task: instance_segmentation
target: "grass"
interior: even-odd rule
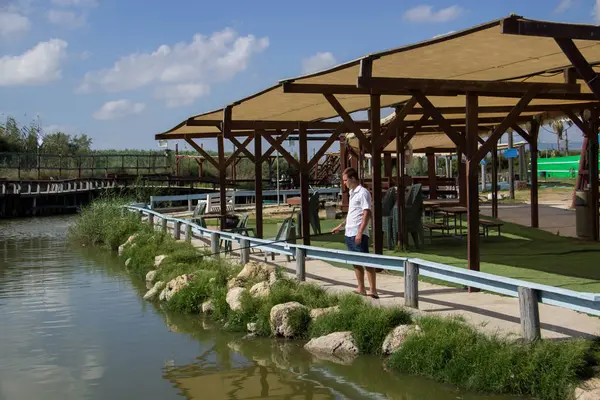
[[[565,342],[539,341],[529,345],[515,343],[500,337],[488,336],[478,332],[472,327],[457,319],[443,319],[431,317],[423,317],[418,321],[424,333],[409,337],[400,350],[393,354],[389,360],[389,367],[403,373],[422,375],[444,383],[455,385],[470,391],[483,392],[506,393],[536,397],[543,400],[555,400],[572,398],[576,384],[593,375],[593,367],[598,365],[597,343],[583,340],[576,340]]]

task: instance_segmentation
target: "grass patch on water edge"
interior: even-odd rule
[[[270,311],[274,305],[295,301],[308,307],[291,313],[289,319],[298,339],[306,339],[341,331],[351,331],[361,354],[379,355],[384,337],[397,325],[414,323],[411,313],[403,308],[375,307],[354,294],[335,295],[318,286],[281,278],[272,285],[268,296],[258,298],[250,296],[248,290],[257,280],[244,281],[245,292],[241,299],[241,308],[233,312],[227,302],[227,282],[239,273],[241,266],[218,258],[206,257],[206,253],[186,242],[176,241],[169,235],[152,229],[140,221],[136,214],[121,215],[122,200],[106,199],[93,203],[84,209],[70,231],[70,238],[80,243],[101,246],[115,250],[131,235],[136,235],[132,245],[125,247],[122,256],[124,260],[129,259],[127,269],[134,279],[142,279],[154,266],[154,259],[158,254],[167,256],[158,270],[156,280],[168,281],[183,274],[194,275],[190,284],[171,297],[163,306],[171,312],[192,314],[201,312],[201,304],[210,299],[213,306],[213,318],[230,331],[246,332],[248,323],[256,323],[256,335],[271,336]],[[544,341],[526,345],[497,336],[486,336],[460,320],[428,316],[415,321],[421,326],[422,334],[411,336],[399,350],[387,360],[392,370],[410,374],[421,375],[471,391],[533,396],[543,400],[571,399],[578,383],[597,374],[599,344],[585,339],[560,342]],[[338,306],[339,310],[311,321],[309,309]]]

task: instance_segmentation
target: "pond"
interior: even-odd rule
[[[303,349],[300,342],[265,339],[245,340],[241,335],[224,332],[216,323],[200,316],[184,316],[165,313],[159,306],[143,301],[141,297],[146,289],[143,282],[133,282],[114,255],[102,250],[74,246],[66,242],[67,227],[74,220],[72,216],[0,221],[0,339],[0,400],[27,399],[255,399],[392,399],[439,400],[462,399],[468,400],[517,399],[505,396],[488,396],[465,393],[423,378],[402,376],[386,371],[380,358],[360,357],[350,365],[342,365],[312,356]]]

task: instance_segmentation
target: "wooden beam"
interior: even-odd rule
[[[575,110],[585,108],[595,108],[600,106],[600,103],[596,102],[580,102],[582,103],[560,104],[544,104],[528,105],[523,111],[524,113],[533,112],[540,112],[562,111],[566,109],[570,109]],[[511,104],[506,106],[479,106],[479,113],[482,114],[507,113],[511,111],[513,107]],[[465,107],[438,107],[438,110],[443,114],[459,114],[463,115],[467,112]],[[419,107],[415,107],[410,114],[422,114],[426,112],[424,108]]]
[[[584,135],[584,136],[588,137],[589,135],[590,129],[589,131],[589,126],[585,123],[578,117],[576,115],[573,111],[569,110],[564,112],[574,124],[581,130]]]
[[[236,146],[236,150],[229,156],[225,162],[225,168],[232,164],[243,150],[247,151],[246,147],[253,139],[253,137],[248,137],[241,146]],[[234,139],[235,141],[235,138],[231,137],[228,139]],[[239,143],[237,140],[235,142]],[[234,144],[236,143],[232,141]],[[251,157],[251,152],[250,155]]]
[[[234,129],[232,126],[232,106],[226,106],[223,110],[223,120],[220,127],[221,131],[222,131],[225,138],[229,138],[232,134],[232,130]]]
[[[372,205],[373,211],[372,220],[372,224],[374,251],[377,254],[383,254],[383,240],[382,217],[382,201],[381,162],[381,148],[378,147],[380,132],[380,95],[370,95],[370,114],[372,141],[372,146],[370,146],[372,159]]]
[[[303,243],[305,245],[310,245],[310,220],[309,215],[310,211],[309,202],[309,178],[308,157],[308,153],[306,137],[306,129],[303,124],[300,124],[299,129],[299,134],[300,138],[299,145],[299,156],[300,160],[299,163],[301,202],[301,222],[302,226],[301,228]]]
[[[540,37],[561,38],[583,40],[600,40],[600,27],[591,25],[561,23],[557,23],[544,21],[527,20],[517,16],[513,16],[502,20],[501,25],[502,33],[515,35]]]
[[[452,141],[456,144],[458,148],[464,148],[465,144],[465,140],[446,120],[443,116],[427,98],[423,93],[417,91],[413,93],[413,94],[424,109],[426,109],[431,118],[438,123],[440,127]]]
[[[530,195],[531,201],[531,226],[535,228],[539,228],[539,218],[538,195],[538,165],[537,161],[538,157],[538,139],[540,124],[537,120],[531,120],[531,129],[529,133],[531,138],[530,145],[531,173],[531,191]]]
[[[308,168],[309,170],[313,168],[318,162],[320,158],[324,155],[334,142],[338,140],[339,136],[338,130],[337,132],[336,130],[320,148],[313,157],[308,163]]]
[[[541,83],[498,81],[462,80],[433,79],[380,77],[364,78],[359,78],[357,86],[360,87],[368,88],[372,91],[385,90],[387,95],[391,90],[399,94],[408,94],[412,91],[418,91],[425,94],[432,94],[443,92],[451,92],[464,94],[469,93],[495,93],[500,94],[507,93],[512,96],[519,93],[524,94],[533,88],[537,89],[538,93],[563,94],[581,93],[581,88],[579,84],[550,83]]]
[[[598,130],[600,124],[598,111],[593,111],[589,122],[590,126],[590,132],[595,134],[590,134],[588,138],[589,158],[588,156],[589,172],[589,203],[590,217],[592,225],[592,235],[591,239],[594,241],[599,241],[599,177],[598,179],[599,167],[598,159],[599,155]]]
[[[494,143],[497,143],[500,138],[515,121],[516,119],[521,113],[523,109],[537,94],[537,87],[532,87],[519,101],[507,116],[502,123],[497,126],[486,142],[480,147],[475,156],[476,162],[479,163],[491,150]]]
[[[226,204],[227,206],[226,197],[226,185],[227,179],[226,175],[227,171],[226,167],[224,166],[225,162],[224,147],[224,134],[218,137],[217,139],[219,159],[219,169],[218,167],[219,180],[220,209],[221,219],[220,229],[223,229],[225,224],[225,217],[223,216],[227,214]]]
[[[565,55],[570,61],[597,99],[600,99],[600,79],[597,79],[598,75],[589,64],[572,40],[568,38],[555,38],[555,40]],[[594,27],[596,30],[600,31],[600,27]]]
[[[510,127],[516,132],[524,139],[529,143],[530,143],[532,139],[530,135],[523,129],[517,124],[515,123]]]
[[[479,161],[476,156],[477,150],[478,124],[477,117],[478,119],[478,98],[476,94],[468,94],[466,98],[467,114],[466,146],[467,162],[467,221],[468,229],[467,236],[468,248],[468,263],[469,269],[478,271],[480,269],[479,232],[479,200],[478,179]]]
[[[360,128],[356,125],[351,117],[335,97],[334,95],[326,94],[324,96],[336,112],[342,119],[348,129],[355,134],[359,141],[366,147],[370,147],[370,142],[368,138],[364,135]]]
[[[254,156],[246,147],[246,143],[244,144],[240,143],[233,135],[229,139],[233,144],[245,154],[248,159],[249,159],[253,162],[255,161],[255,157]],[[255,136],[251,136],[248,138],[253,139],[254,137]]]
[[[209,154],[191,139],[186,138],[185,141],[191,146],[199,153],[208,161],[218,170],[219,170],[219,163]]]
[[[254,159],[255,195],[256,235],[259,238],[263,238],[263,220],[262,177],[262,165],[264,158],[262,155],[262,138],[259,132],[257,131],[254,136],[255,137],[254,148]]]
[[[269,135],[270,134],[263,133],[263,137],[267,140],[267,142],[282,155],[287,162],[295,167],[300,171],[300,166],[299,161],[294,158],[285,148],[283,148],[281,144],[283,141],[280,142]],[[299,141],[302,143],[302,140]]]
[[[380,136],[379,141],[380,142],[376,144],[381,147],[384,143],[388,143],[397,136],[397,129],[404,121],[406,117],[414,107],[417,103],[417,99],[415,97],[411,97],[403,106],[401,110],[397,110],[395,118],[389,123],[385,132]]]
[[[302,123],[306,125],[307,129],[328,129],[333,130],[338,128],[344,122],[340,121],[312,121],[308,122],[300,121],[288,121],[266,120],[236,120],[231,122],[231,127],[232,131],[239,130],[274,130],[297,129],[299,123]],[[355,121],[356,125],[364,129],[369,127],[368,121]],[[193,122],[188,125],[191,126],[197,126]],[[232,134],[236,134],[234,131]]]

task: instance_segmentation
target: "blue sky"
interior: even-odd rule
[[[37,119],[47,133],[60,129],[69,133],[85,133],[92,137],[94,148],[158,148],[153,136],[192,115],[217,108],[274,84],[277,80],[354,59],[365,54],[422,40],[515,13],[531,18],[580,23],[600,23],[600,17],[595,14],[597,0],[457,1],[386,1],[368,2],[351,0],[286,2],[280,1],[116,0],[0,0],[0,121],[10,114],[25,124]],[[549,132],[541,132],[541,141],[556,141]],[[569,139],[580,142],[580,133]]]

